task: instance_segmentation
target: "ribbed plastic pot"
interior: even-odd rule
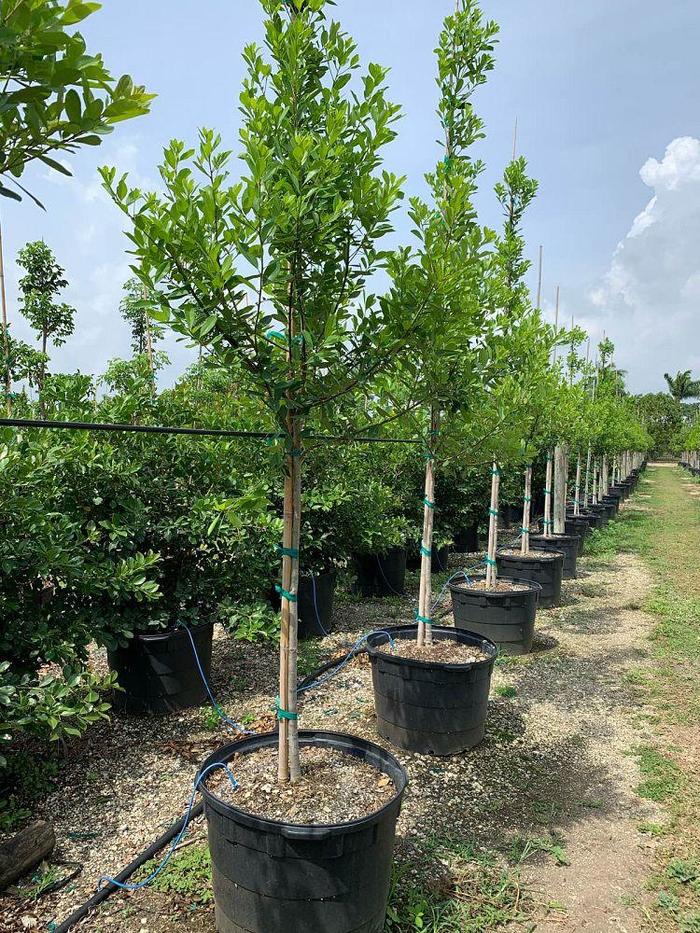
[[[505,578],[520,581],[537,583],[540,587],[539,608],[551,608],[560,605],[563,575],[564,554],[560,552],[540,551],[535,553],[531,550],[527,555],[506,554],[498,553],[497,557],[498,573]]]
[[[431,557],[431,573],[437,573],[448,571],[449,555],[449,546],[446,545],[440,548],[433,546]],[[421,563],[421,559],[418,548],[409,550],[406,565],[408,569],[413,570],[420,569]]]
[[[183,627],[164,632],[151,634],[136,634],[129,642],[127,646],[108,651],[109,668],[115,672],[122,691],[115,691],[112,702],[115,709],[138,714],[163,714],[202,705],[207,699],[207,693],[199,672],[188,633]],[[190,629],[205,676],[209,679],[211,670],[213,622]]]
[[[530,549],[545,551],[556,551],[564,554],[563,579],[577,579],[577,561],[581,539],[579,535],[571,534],[557,534],[550,537],[546,537],[542,535],[530,535]]]
[[[609,520],[615,516],[616,512],[615,504],[600,502],[590,506],[591,511],[601,516],[603,521],[602,527],[604,527],[608,524]]]
[[[458,754],[480,743],[484,737],[491,677],[498,650],[493,642],[479,635],[452,628],[433,626],[434,640],[448,639],[479,648],[487,654],[487,659],[467,664],[449,664],[410,659],[377,649],[387,643],[384,631],[368,638],[367,645],[371,662],[378,733],[399,748],[422,754],[444,756]],[[417,625],[408,625],[386,629],[395,640],[417,639]]]
[[[578,516],[578,520],[585,522],[588,526],[590,530],[601,528],[603,527],[604,520],[604,516],[596,512],[589,510],[590,511],[583,512]]]
[[[396,823],[409,777],[394,756],[372,743],[346,735],[325,732],[301,731],[298,735],[302,751],[310,746],[331,748],[362,759],[393,780],[396,787],[395,795],[383,808],[359,820],[340,824],[300,825],[256,817],[221,800],[202,785],[212,866],[216,927],[220,933],[297,933],[382,933],[390,885]],[[248,738],[220,749],[205,761],[202,770],[218,762],[228,763],[235,754],[247,754],[277,745],[277,733]]]
[[[450,585],[455,625],[458,629],[476,633],[489,639],[496,645],[501,653],[516,655],[529,653],[532,648],[537,607],[541,588],[540,584],[527,581],[509,581],[502,577],[501,582],[511,582],[527,588],[523,591],[484,590],[456,584]],[[469,578],[474,581],[483,580],[482,578]]]
[[[479,551],[478,525],[473,525],[461,530],[456,534],[453,546],[453,550],[458,553],[473,553]]]
[[[333,629],[333,606],[337,576],[335,571],[329,571],[312,577],[301,577],[299,581],[298,600],[299,624],[299,635],[301,638],[327,635]]]
[[[378,596],[403,595],[405,586],[406,564],[406,549],[397,547],[389,549],[381,554],[356,556],[355,561],[359,589],[362,595],[367,597]]]
[[[618,513],[620,507],[621,501],[621,497],[615,495],[607,494],[602,497],[602,503],[607,505],[612,508],[612,518]]]
[[[578,554],[580,556],[584,553],[585,547],[585,538],[590,534],[591,526],[589,522],[583,517],[579,515],[574,517],[567,517],[565,525],[567,535],[578,536],[580,539]]]

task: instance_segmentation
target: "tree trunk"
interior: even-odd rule
[[[432,590],[431,586],[435,491],[435,461],[433,447],[439,428],[439,417],[434,409],[431,414],[430,443],[426,457],[423,536],[421,546],[421,567],[418,614],[417,639],[419,646],[431,645],[433,640],[431,612],[432,606]]]
[[[554,485],[553,494],[554,498],[553,513],[553,530],[555,535],[565,534],[566,509],[568,466],[567,445],[556,445],[555,450],[554,473]]]
[[[53,828],[47,821],[35,821],[6,842],[0,845],[0,892],[12,884],[41,862],[50,856],[55,846],[56,841]]]
[[[584,507],[587,508],[589,504],[590,478],[591,474],[591,464],[592,454],[590,444],[588,447],[586,465],[585,480],[584,503]]]
[[[531,505],[532,489],[532,465],[529,463],[525,470],[525,482],[523,506],[523,516],[521,532],[521,554],[525,555],[529,554],[530,544],[529,540],[530,536]]]
[[[10,416],[12,412],[11,396],[12,384],[12,378],[10,362],[9,330],[8,323],[4,267],[2,229],[0,224],[0,300],[2,331],[2,339],[4,362],[4,377],[5,399],[7,415]]]
[[[491,501],[489,512],[489,527],[486,579],[487,588],[495,587],[497,580],[497,570],[496,555],[498,543],[498,515],[499,499],[500,471],[495,461],[492,466]]]
[[[545,537],[552,537],[552,502],[553,472],[552,455],[549,450],[547,453],[546,468],[544,513],[543,526],[543,533]]]
[[[599,494],[601,498],[609,493],[609,472],[607,455],[604,455],[602,459],[601,472],[599,486]]]

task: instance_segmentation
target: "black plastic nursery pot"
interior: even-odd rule
[[[615,504],[610,503],[600,502],[590,506],[591,511],[602,517],[603,523],[601,527],[605,527],[611,519],[615,516],[616,512]]]
[[[377,596],[404,595],[407,553],[404,548],[395,547],[388,550],[381,554],[367,555],[359,555],[355,557],[358,585],[361,595],[366,597]]]
[[[531,651],[534,634],[536,613],[541,587],[539,583],[501,579],[501,582],[515,583],[527,589],[514,591],[470,588],[468,583],[450,585],[455,625],[458,629],[476,633],[485,637],[497,645],[499,652],[507,654],[525,654]],[[469,578],[475,582],[484,578]]]
[[[416,640],[417,625],[407,625],[387,629],[368,637],[367,646],[371,662],[378,733],[399,748],[422,754],[444,756],[454,755],[478,745],[484,737],[492,670],[499,650],[492,641],[477,634],[452,628],[433,626],[434,640],[449,639],[481,649],[488,656],[480,661],[463,664],[440,663],[413,659],[391,654],[386,648],[386,631],[396,640]]]
[[[577,562],[581,541],[580,536],[575,534],[556,534],[548,538],[543,535],[530,535],[530,549],[545,551],[556,551],[564,554],[563,579],[577,579]]]
[[[508,525],[520,524],[522,519],[522,506],[510,505],[501,505],[499,509],[499,524],[510,526]]]
[[[396,822],[409,778],[398,760],[375,744],[354,737],[327,732],[299,731],[301,750],[312,746],[331,748],[364,760],[392,779],[396,789],[394,797],[381,809],[361,819],[341,824],[298,825],[257,817],[219,799],[202,783],[211,859],[217,930],[221,933],[276,933],[283,930],[316,933],[382,933],[390,885]],[[213,764],[229,762],[233,756],[277,746],[277,733],[248,738],[218,750],[204,762],[203,771]]]
[[[433,545],[431,556],[431,573],[437,573],[448,571],[449,555],[449,544],[439,548]],[[421,563],[420,555],[418,546],[414,551],[410,551],[407,557],[406,565],[408,569],[413,570],[420,569]]]
[[[116,673],[121,691],[115,691],[112,702],[115,709],[138,714],[162,714],[202,705],[207,699],[207,692],[199,671],[187,630],[180,628],[152,634],[135,634],[127,646],[108,651],[109,668]],[[205,676],[209,679],[211,670],[213,622],[190,629]]]
[[[612,518],[618,513],[620,507],[621,501],[621,497],[617,495],[608,493],[602,497],[602,503],[612,507]]]
[[[588,526],[590,530],[602,528],[604,525],[604,516],[596,512],[591,510],[580,513],[576,520],[585,522]]]
[[[474,553],[479,551],[479,545],[478,526],[474,525],[469,527],[462,529],[455,535],[455,539],[453,545],[453,550],[458,553]]]
[[[337,576],[334,570],[312,576],[302,576],[299,581],[298,596],[299,630],[299,636],[303,638],[315,636],[323,636],[329,634],[333,626],[333,607]]]
[[[540,587],[539,600],[538,604],[540,608],[551,608],[559,605],[561,600],[564,560],[563,552],[545,551],[530,551],[527,555],[497,553],[498,573],[505,578],[521,582],[530,582],[537,583]]]
[[[579,516],[567,517],[565,524],[566,534],[580,537],[578,555],[582,555],[585,549],[585,538],[590,534],[591,528],[590,522],[580,515]]]

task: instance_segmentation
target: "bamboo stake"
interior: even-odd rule
[[[2,329],[3,349],[5,359],[4,374],[5,395],[6,409],[8,416],[12,414],[11,396],[12,382],[10,364],[10,354],[9,335],[5,281],[3,248],[2,225],[0,221],[0,297]]]
[[[551,451],[547,451],[545,490],[544,515],[543,524],[544,526],[543,531],[544,537],[552,537],[552,499],[553,477],[553,468]]]
[[[521,533],[521,554],[528,555],[530,548],[530,531],[531,509],[532,485],[532,464],[527,464],[525,471],[525,482],[523,506],[523,517]]]
[[[298,735],[298,711],[297,694],[298,672],[298,601],[295,597],[289,604],[289,654],[288,691],[287,708],[292,716],[289,722],[288,734],[289,752],[289,774],[291,783],[297,783],[301,777],[301,771]],[[300,563],[299,558],[301,526],[302,456],[302,445],[301,426],[298,418],[294,418],[293,435],[294,450],[291,455],[294,465],[293,489],[294,515],[292,533],[292,546],[296,554],[291,560],[291,593],[297,596],[299,589],[299,577]]]
[[[432,591],[431,587],[433,538],[435,503],[435,463],[433,447],[439,428],[439,417],[436,409],[431,409],[430,443],[426,455],[423,535],[421,545],[421,568],[418,615],[417,640],[419,646],[429,646],[433,644],[431,617]]]
[[[592,455],[591,446],[589,443],[587,453],[585,477],[584,507],[588,508],[589,502],[590,477],[591,469],[591,461]]]
[[[496,557],[498,538],[498,513],[500,474],[498,463],[494,461],[492,467],[491,500],[489,515],[489,528],[486,579],[487,588],[494,588],[497,581],[497,574]]]

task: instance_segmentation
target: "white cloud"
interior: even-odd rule
[[[597,333],[605,329],[616,343],[618,364],[629,370],[631,387],[640,391],[660,387],[663,372],[693,368],[700,377],[700,159],[700,140],[681,136],[670,143],[662,159],[649,158],[640,171],[640,178],[653,192],[645,208],[633,220],[626,236],[616,247],[609,267],[602,280],[589,291],[590,319]]]

